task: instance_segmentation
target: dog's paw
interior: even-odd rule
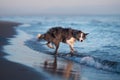
[[[54,46],[50,45],[52,44],[47,44],[48,47],[52,49],[54,49]]]

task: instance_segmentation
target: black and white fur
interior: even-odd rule
[[[77,41],[83,42],[86,38],[86,37],[88,34],[89,33],[85,33],[79,30],[74,29],[70,28],[55,27],[52,27],[54,28],[50,28],[45,34],[38,34],[37,38],[39,39],[43,39],[47,41],[47,46],[51,48],[55,48],[51,45],[51,43],[55,45],[56,49],[55,50],[55,55],[57,55],[60,42],[61,42],[65,43],[69,45],[71,52],[70,50],[71,54],[73,54],[75,50],[74,50],[73,46],[74,48],[74,43]]]

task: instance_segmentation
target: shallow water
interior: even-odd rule
[[[54,63],[54,56],[53,58],[51,54],[53,54],[54,50],[55,49],[50,49],[45,45],[43,44],[47,43],[43,41],[39,42],[36,41],[36,35],[39,33],[45,33],[48,29],[52,27],[57,26],[69,27],[81,30],[84,32],[90,33],[85,41],[81,43],[82,42],[76,42],[74,49],[78,52],[74,53],[77,54],[73,57],[59,56],[61,57],[65,60],[68,61],[65,65],[69,64],[69,61],[71,61],[73,66],[74,64],[78,66],[78,68],[75,68],[75,72],[78,69],[81,71],[76,73],[83,73],[78,76],[79,79],[77,80],[81,80],[80,77],[83,80],[118,80],[120,79],[119,75],[120,71],[120,25],[120,16],[57,16],[47,17],[43,16],[41,17],[4,17],[0,18],[0,20],[5,20],[16,21],[24,23],[24,24],[17,27],[18,32],[19,34],[12,40],[10,40],[11,43],[12,44],[4,47],[6,52],[10,54],[10,56],[7,56],[7,59],[33,67],[33,65],[38,66],[41,62],[43,65],[47,58],[53,61]],[[60,55],[61,54],[65,54],[70,52],[68,45],[61,43],[59,50]],[[47,73],[49,77],[50,76],[52,75],[48,74],[52,72],[48,69],[49,70],[45,69],[46,75]],[[41,58],[41,53],[45,58],[46,59]],[[63,62],[61,59],[61,65],[58,66],[64,65],[63,64],[64,60]],[[111,79],[110,76],[114,76]],[[43,66],[40,65],[41,69]],[[39,69],[34,67],[34,68],[38,70]],[[59,77],[57,74],[57,78]],[[79,76],[82,75],[82,77]],[[59,69],[58,72],[59,74]],[[70,63],[71,66],[71,62]]]
[[[4,47],[4,52],[8,53],[10,55],[6,56],[5,57],[5,58],[11,61],[19,63],[27,66],[32,68],[41,74],[46,78],[42,80],[48,80],[46,79],[53,80],[105,80],[119,80],[120,78],[119,73],[115,73],[107,71],[102,70],[98,68],[98,69],[88,66],[85,65],[81,63],[76,63],[73,61],[80,61],[81,58],[79,57],[62,57],[64,58],[55,57],[52,55],[52,51],[47,49],[48,48],[44,45],[39,44],[39,42],[36,42],[36,40],[32,38],[32,42],[33,41],[35,45],[31,45],[30,49],[24,42],[27,40],[31,40],[31,36],[22,31],[18,30],[18,35],[8,41],[12,44],[5,46]],[[81,62],[87,61],[88,63],[86,64],[92,64],[94,62],[92,58],[88,57],[89,58],[84,57],[83,56]],[[36,44],[38,48],[34,47],[36,46]],[[41,46],[38,47],[38,45],[39,45]],[[65,53],[60,53],[63,54]],[[110,77],[113,76],[112,78]],[[86,60],[84,59],[86,58]]]

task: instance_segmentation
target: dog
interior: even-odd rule
[[[69,45],[71,52],[70,50],[71,55],[73,55],[75,50],[74,50],[73,46],[74,48],[74,43],[77,41],[83,42],[86,38],[86,37],[88,34],[89,33],[85,33],[80,30],[78,30],[70,28],[55,27],[52,28],[51,28],[44,34],[38,34],[37,36],[38,40],[43,39],[47,41],[47,46],[50,48],[54,48],[53,45],[50,44],[54,44],[56,48],[55,51],[55,55],[59,54],[58,53],[58,49],[61,41],[62,42],[65,43]]]

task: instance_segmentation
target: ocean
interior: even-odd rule
[[[64,59],[68,61],[71,61],[77,65],[81,65],[88,68],[82,70],[83,74],[82,75],[86,77],[80,78],[78,79],[81,80],[120,80],[120,16],[15,16],[13,17],[0,17],[0,20],[8,21],[12,21],[16,22],[23,23],[23,24],[16,28],[18,35],[15,35],[14,38],[13,38],[9,40],[11,44],[9,45],[4,46],[4,51],[8,53],[10,55],[5,56],[5,58],[11,61],[16,62],[32,67],[34,66],[34,67],[38,66],[41,60],[45,60],[47,58],[46,57],[41,59],[40,54],[41,53],[46,56],[48,55],[53,56],[54,50],[49,48],[45,45],[45,41],[38,42],[36,38],[37,34],[41,34],[45,33],[48,29],[52,27],[61,26],[65,28],[69,27],[70,28],[81,30],[84,32],[89,33],[85,41],[81,42],[77,41],[74,46],[77,55],[72,57],[64,56],[57,56],[60,58]],[[66,54],[70,52],[69,46],[61,42],[59,50],[59,54]],[[48,77],[53,76],[49,74],[51,73],[46,72],[47,76]],[[40,71],[39,67],[35,70]],[[87,74],[88,76],[85,75]]]

